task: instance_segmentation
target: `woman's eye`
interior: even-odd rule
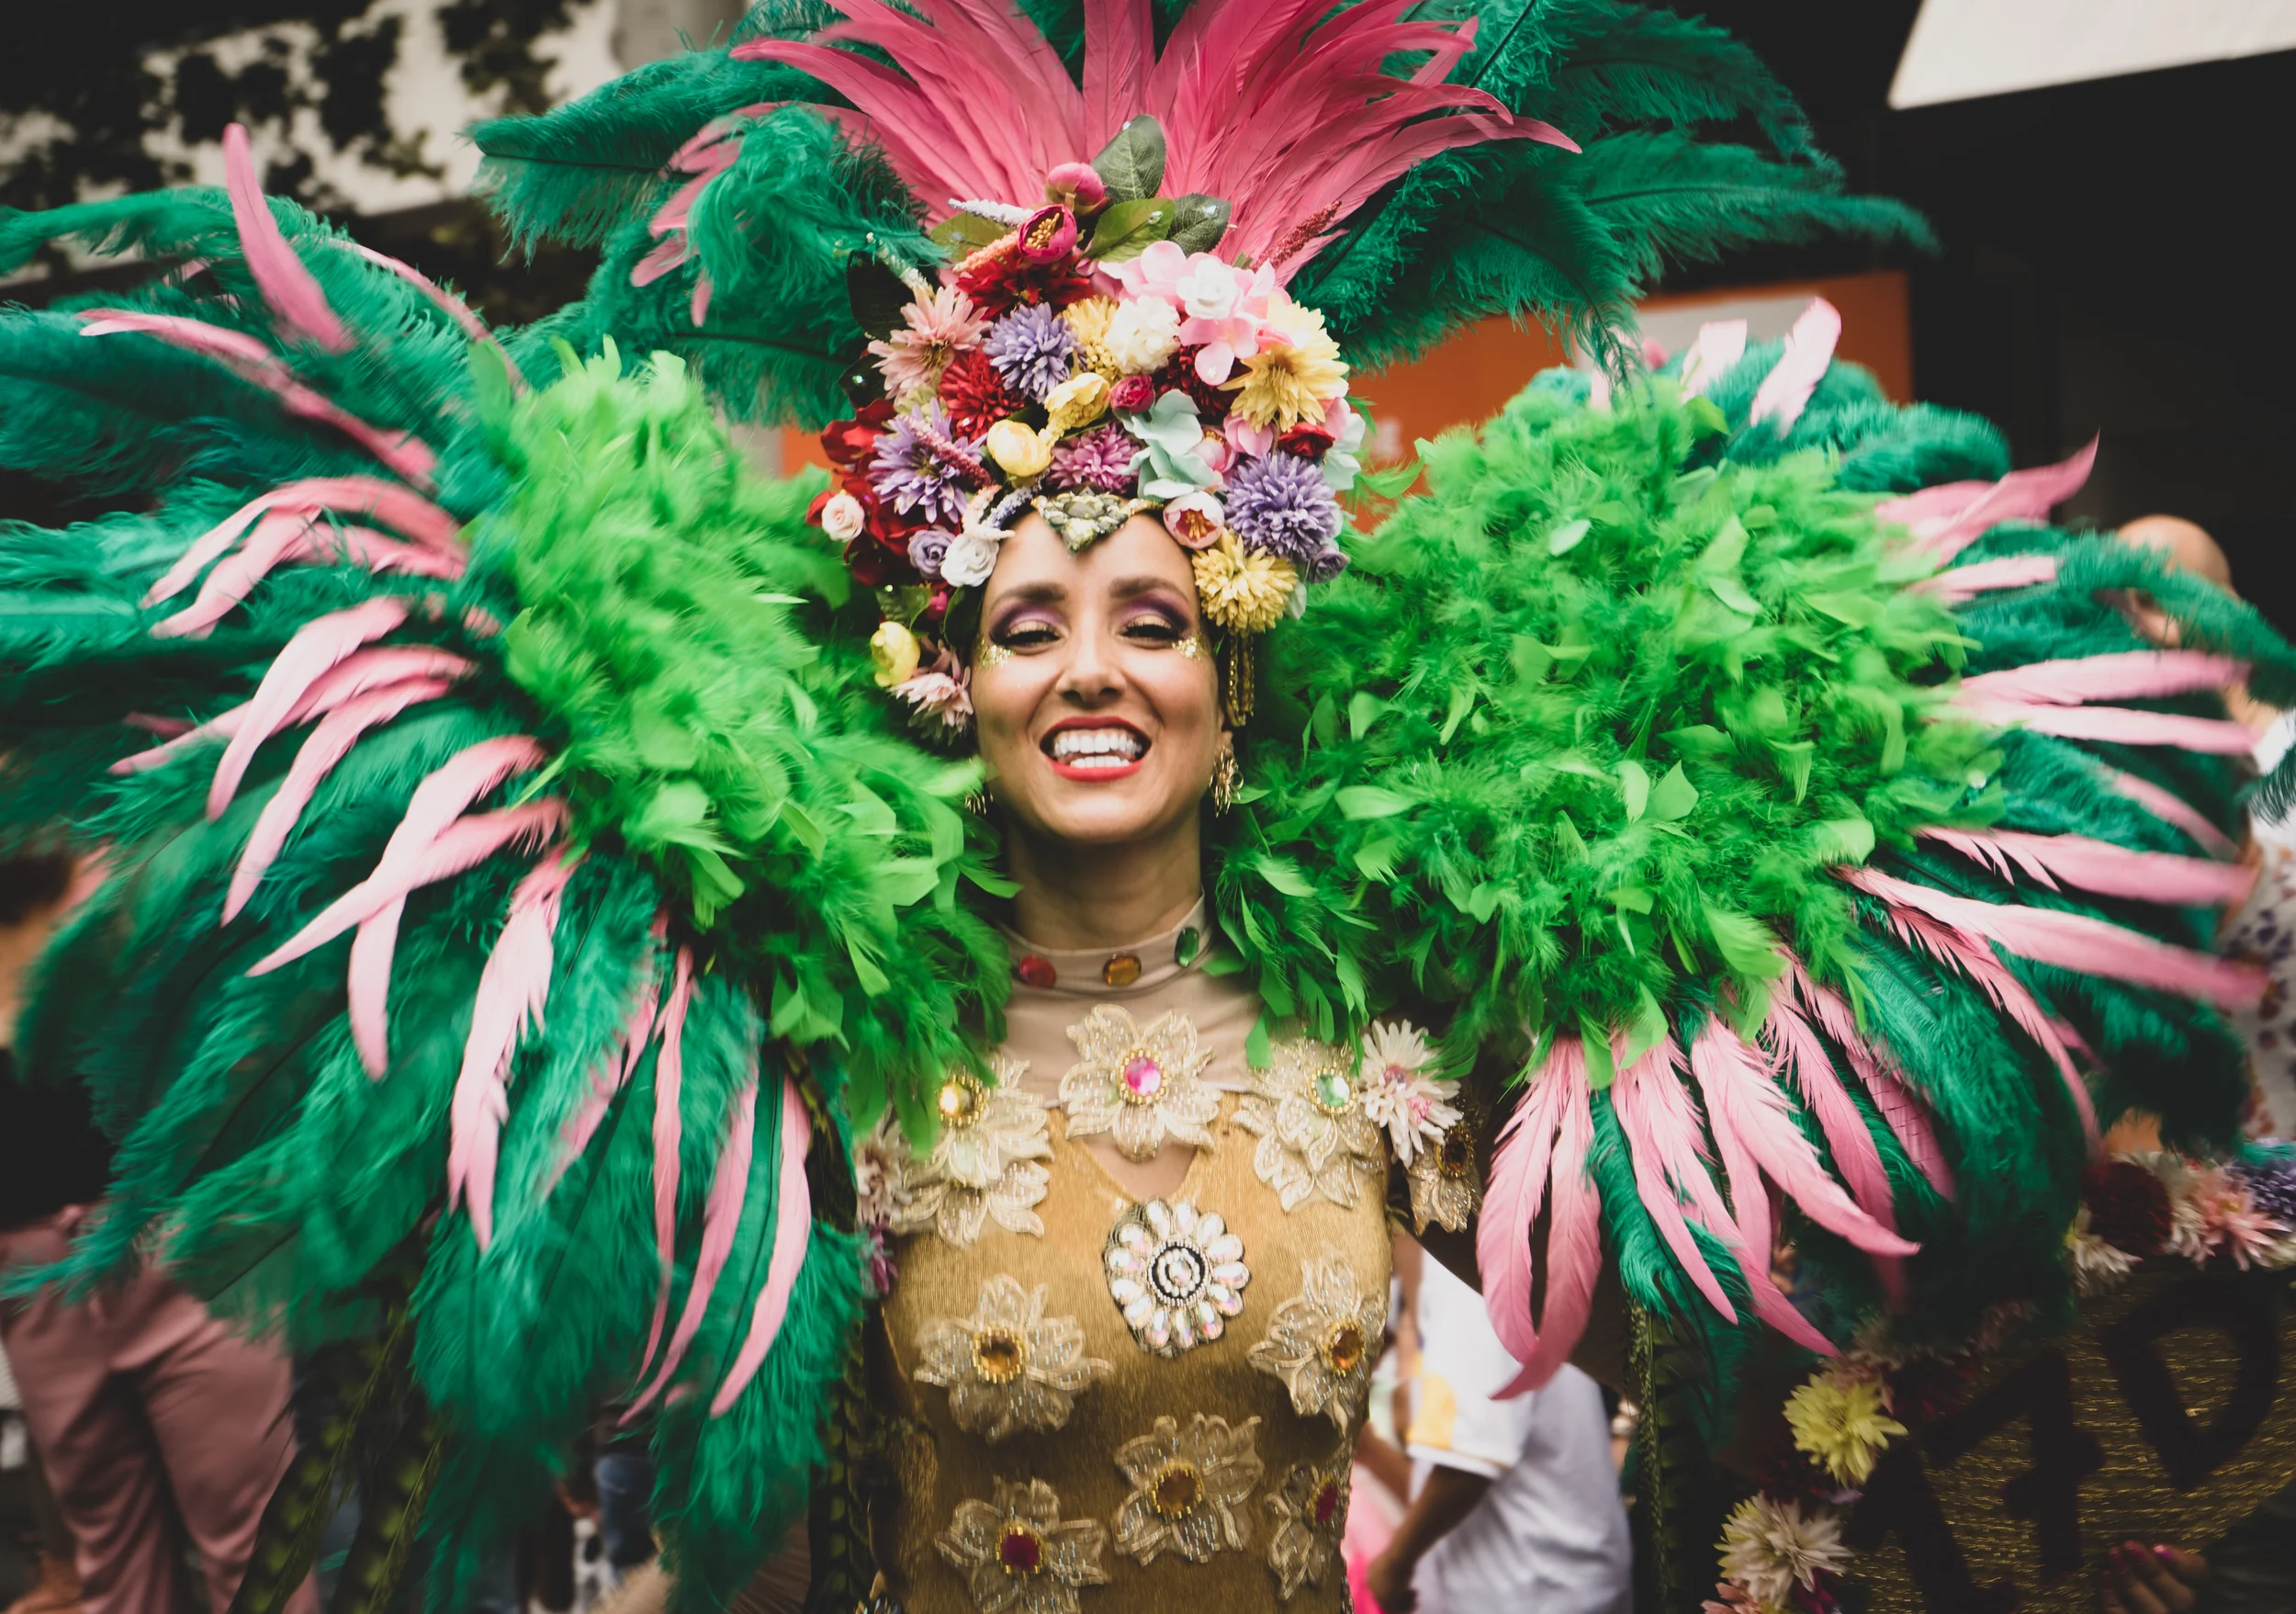
[[[1150,615],[1134,619],[1124,626],[1123,631],[1126,637],[1142,642],[1163,645],[1174,644],[1186,636],[1186,630],[1176,624],[1163,616]]]
[[[995,642],[1013,649],[1039,649],[1054,642],[1057,636],[1051,625],[1039,621],[1022,621],[999,629],[995,638]]]

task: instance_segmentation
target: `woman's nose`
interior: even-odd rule
[[[1114,698],[1120,691],[1120,677],[1103,634],[1093,625],[1086,625],[1071,642],[1074,648],[1056,688],[1064,699],[1090,706]]]

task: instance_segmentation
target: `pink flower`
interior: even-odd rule
[[[1209,492],[1194,492],[1166,502],[1163,514],[1164,524],[1181,545],[1189,550],[1201,550],[1209,547],[1218,540],[1225,525],[1224,511],[1219,500]]]
[[[2176,1243],[2179,1252],[2200,1264],[2220,1253],[2231,1255],[2242,1270],[2259,1261],[2290,1231],[2285,1225],[2257,1209],[2246,1187],[2221,1168],[2211,1166],[2193,1172],[2185,1184],[2185,1200],[2177,1219]]]
[[[1104,272],[1116,280],[1129,297],[1156,296],[1164,299],[1177,311],[1183,304],[1177,283],[1188,267],[1188,256],[1183,248],[1168,241],[1155,242],[1137,257],[1123,263],[1104,265]]]
[[[1030,217],[1019,232],[1019,251],[1024,258],[1036,263],[1045,263],[1068,256],[1075,251],[1077,241],[1077,223],[1074,213],[1065,206],[1055,204],[1041,209]]]
[[[1231,413],[1224,421],[1222,430],[1228,444],[1237,452],[1255,457],[1264,457],[1273,450],[1276,435],[1271,427],[1255,425],[1240,415]]]
[[[1258,352],[1275,284],[1272,270],[1266,266],[1248,271],[1233,267],[1207,253],[1189,257],[1185,270],[1173,284],[1186,320],[1181,327],[1182,342],[1199,345],[1195,363],[1199,378],[1217,387],[1229,379],[1241,355]]]
[[[868,351],[878,356],[889,396],[897,400],[913,391],[937,387],[944,370],[959,352],[978,346],[987,323],[963,291],[946,287],[936,289],[927,301],[907,303],[903,310],[905,327],[893,333],[888,341],[871,341]]]
[[[1089,215],[1102,209],[1108,199],[1107,186],[1097,173],[1088,163],[1070,162],[1056,165],[1047,176],[1046,194],[1047,201],[1065,204],[1080,214]]]
[[[1152,378],[1142,374],[1124,377],[1112,389],[1109,401],[1111,409],[1119,412],[1136,413],[1147,410],[1154,401],[1155,387]]]

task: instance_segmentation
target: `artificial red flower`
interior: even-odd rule
[[[889,400],[876,400],[861,409],[853,418],[832,423],[821,435],[822,448],[831,463],[844,469],[865,464],[875,450],[877,437],[892,424],[894,411]]]
[[[1016,235],[982,249],[958,265],[957,287],[970,297],[981,311],[992,317],[1026,304],[1047,304],[1059,310],[1095,295],[1091,279],[1081,272],[1072,253],[1043,261],[1032,261],[1022,253]]]
[[[1276,442],[1278,448],[1311,460],[1320,460],[1335,441],[1333,434],[1320,423],[1302,423],[1281,435]]]
[[[1185,392],[1197,403],[1199,418],[1208,430],[1217,430],[1235,401],[1235,394],[1203,379],[1196,368],[1195,349],[1183,346],[1153,377],[1156,396],[1175,389]]]
[[[1033,401],[1007,384],[983,352],[975,349],[961,352],[943,373],[938,395],[949,416],[952,429],[962,437],[982,438],[996,422],[1025,412]]]

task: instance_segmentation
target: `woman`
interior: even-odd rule
[[[669,63],[541,125],[481,132],[522,230],[588,232],[627,214],[591,301],[535,332],[492,335],[447,295],[259,197],[241,138],[230,189],[8,222],[0,247],[72,232],[197,259],[181,283],[7,325],[9,454],[51,476],[96,472],[141,500],[84,535],[22,538],[1,649],[25,805],[112,841],[119,873],[52,953],[30,1055],[79,1065],[129,1127],[111,1214],[73,1258],[94,1273],[155,1236],[214,1303],[283,1326],[365,1411],[310,1462],[361,1466],[369,1527],[344,1580],[385,1597],[426,1505],[436,1596],[451,1600],[604,1398],[653,1435],[665,1552],[692,1606],[721,1606],[802,1520],[815,1597],[843,1605],[885,1580],[914,1608],[1339,1605],[1346,1453],[1386,1307],[1385,1210],[1464,1235],[1499,1336],[1535,1385],[1630,1304],[1646,1379],[1675,1361],[1688,1450],[1720,1443],[1755,1328],[1829,1354],[1892,1306],[1951,1334],[1999,1294],[2056,1288],[2095,1058],[2192,1132],[2229,1127],[2222,1028],[2187,999],[2235,999],[2247,977],[2195,952],[2183,902],[2238,877],[2193,851],[2230,806],[2205,719],[2082,702],[2174,697],[2226,674],[2213,657],[2133,665],[2095,593],[2141,585],[2277,689],[2296,662],[2250,613],[2211,607],[2137,555],[2085,560],[2043,517],[2063,478],[2016,479],[1981,422],[1892,405],[1833,349],[1822,305],[1781,345],[1718,329],[1650,387],[1544,376],[1480,434],[1428,446],[1426,492],[1345,536],[1367,429],[1345,353],[1397,353],[1482,313],[1559,312],[1601,345],[1641,265],[1748,229],[1732,186],[1761,175],[1762,228],[1908,228],[1885,205],[1840,205],[1778,91],[1712,29],[1620,6],[1483,29],[1305,0],[1061,6],[944,0],[908,15],[850,0],[828,30],[762,7],[732,48]],[[703,395],[825,422],[831,484],[751,478]],[[183,396],[197,412],[86,417],[90,367],[137,397]],[[1797,1308],[1769,1270],[1782,1232],[1821,1303]],[[1766,131],[1761,152],[1705,141],[1723,102]],[[1658,36],[1683,78],[1613,73]]]

